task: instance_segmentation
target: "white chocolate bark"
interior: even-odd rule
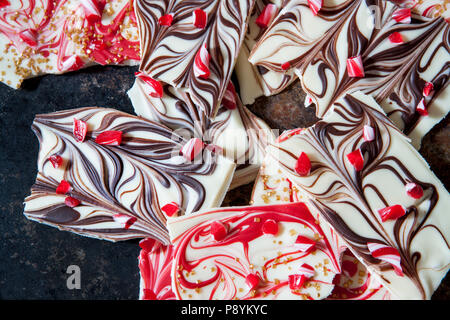
[[[22,1],[10,1],[10,4],[0,9],[1,16],[0,23],[0,49],[3,54],[0,60],[0,81],[13,88],[19,88],[23,80],[45,74],[59,74],[98,64],[135,65],[139,62],[139,40],[137,34],[137,26],[134,17],[132,4],[126,0],[114,0],[104,4],[103,10],[99,12],[102,21],[93,22],[89,21],[88,16],[89,8],[96,8],[96,1],[89,0],[81,1],[68,0],[56,1],[51,0],[37,1],[24,0]]]
[[[233,160],[237,165],[230,189],[252,182],[255,178],[265,155],[265,147],[275,139],[275,135],[265,122],[251,113],[241,102],[234,90],[227,90],[227,97],[234,100],[235,109],[230,109],[222,104],[215,119],[211,120],[206,117],[192,100],[189,94],[168,85],[164,86],[164,94],[162,98],[155,98],[150,96],[150,87],[138,77],[128,93],[137,115],[163,124],[171,128],[187,139],[194,137],[200,138],[205,142],[218,146],[222,149],[223,155]]]
[[[168,224],[171,240],[174,245],[174,260],[172,268],[172,287],[177,299],[209,299],[213,300],[250,299],[324,299],[333,289],[332,281],[337,271],[338,265],[322,231],[318,226],[315,219],[303,203],[291,203],[293,204],[223,208],[204,210],[189,216],[168,219]],[[289,289],[289,275],[299,274],[305,254],[309,256],[308,261],[309,265],[314,268],[314,274],[298,289]],[[299,233],[317,241],[314,251],[307,253],[299,249],[295,242]],[[224,239],[216,242],[210,233],[212,221],[218,221],[227,226],[228,233]],[[275,220],[278,226],[278,231],[275,235],[263,233],[262,227],[269,220]],[[259,276],[259,286],[253,289],[246,284],[246,279],[250,273]]]
[[[426,162],[389,120],[374,99],[358,92],[346,96],[334,106],[334,112],[329,113],[324,120],[281,143],[268,147],[268,153],[280,162],[282,170],[319,211],[324,218],[346,242],[351,251],[390,292],[401,299],[429,299],[450,267],[450,251],[448,247],[450,232],[450,223],[446,213],[450,203],[450,195],[442,184],[430,170]],[[368,243],[376,243],[395,249],[399,254],[403,276],[398,275],[390,262],[372,256]],[[404,217],[382,221],[378,210],[394,205],[401,205],[406,209]],[[296,162],[302,151],[306,153],[311,161],[311,173],[307,176],[301,176],[295,171]],[[356,171],[346,156],[358,149],[362,150],[365,165],[361,171]],[[423,189],[423,196],[417,199],[407,195],[406,188],[407,183],[415,183]],[[364,141],[363,136],[364,124],[374,128],[375,137],[373,141]]]
[[[181,209],[179,214],[191,212],[220,205],[231,181],[235,167],[233,162],[221,156],[204,149],[202,153],[203,159],[197,158],[190,162],[180,155],[180,150],[187,141],[163,125],[111,109],[97,108],[82,108],[36,116],[32,127],[40,142],[37,179],[31,190],[31,195],[25,199],[25,214],[27,218],[80,234],[114,241],[149,237],[168,244],[169,240],[166,225],[166,212],[162,209],[167,203],[175,202]],[[122,144],[118,145],[99,145],[95,140],[99,134],[110,130],[123,132]],[[73,133],[73,118],[86,121],[88,130],[85,142],[76,142]],[[57,194],[56,189],[62,180],[67,181],[72,188],[65,194]],[[64,203],[68,195],[82,202],[78,206],[71,208]],[[60,167],[55,168],[49,159],[54,155],[60,156],[63,161]],[[127,226],[124,222],[127,218],[136,220]]]

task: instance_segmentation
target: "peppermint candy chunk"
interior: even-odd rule
[[[259,276],[255,274],[251,273],[247,275],[245,281],[247,285],[248,286],[250,291],[254,290],[259,286],[260,280]]]
[[[422,98],[416,108],[416,110],[420,115],[424,116],[428,116],[429,114],[427,108],[427,106],[424,98]]]
[[[73,197],[69,196],[65,198],[65,203],[67,206],[72,208],[78,206],[81,202],[81,201]]]
[[[357,171],[359,171],[363,169],[364,165],[364,158],[361,149],[358,149],[346,155],[347,158],[350,163],[355,169]]]
[[[27,44],[32,47],[36,47],[38,43],[37,40],[37,31],[34,29],[26,29],[22,31],[19,34],[20,39]]]
[[[222,104],[225,108],[229,110],[233,110],[237,108],[236,95],[235,87],[234,86],[232,82],[230,81],[228,84],[227,88],[222,99]]]
[[[162,16],[158,19],[158,23],[162,26],[171,26],[173,21],[173,16],[171,14],[167,14]]]
[[[87,132],[87,123],[84,121],[74,118],[73,121],[73,135],[76,141],[81,142],[83,142],[85,139]]]
[[[308,264],[304,263],[300,267],[297,274],[289,275],[289,286],[291,290],[297,290],[301,289],[304,285],[310,278],[314,276],[315,272],[314,268]]]
[[[113,217],[114,221],[119,222],[117,223],[123,224],[124,228],[125,229],[129,229],[137,220],[137,218],[124,214],[114,214]]]
[[[162,84],[158,81],[148,76],[142,72],[137,72],[136,71],[135,76],[146,83],[151,89],[149,93],[150,96],[156,98],[162,98],[163,94],[163,88]]]
[[[267,4],[263,9],[261,13],[254,22],[262,29],[269,27],[267,26],[271,23],[275,16],[278,8],[273,4]]]
[[[397,32],[393,32],[393,33],[388,36],[390,37],[388,37],[391,43],[398,44],[404,43],[403,37],[402,37],[401,33]]]
[[[180,208],[178,204],[174,202],[171,202],[161,207],[161,209],[168,217],[177,216],[180,210]]]
[[[288,70],[291,66],[290,62],[286,62],[281,65],[281,69],[284,71]]]
[[[65,180],[61,180],[61,181],[57,188],[56,189],[56,194],[64,194],[68,193],[71,189],[71,185]]]
[[[313,13],[313,15],[317,15],[321,8],[322,8],[323,4],[323,0],[308,0],[308,3],[310,8]]]
[[[196,28],[204,29],[206,27],[207,21],[207,13],[201,9],[197,9],[193,11],[193,23]]]
[[[372,126],[364,125],[363,131],[363,135],[364,141],[369,142],[374,140],[375,138],[375,132]]]
[[[295,167],[295,171],[301,176],[308,176],[310,173],[311,167],[311,163],[309,158],[307,154],[303,152],[302,152],[297,160]]]
[[[306,95],[304,103],[305,108],[306,107],[308,107],[313,104],[313,101],[311,97],[312,96]]]
[[[394,205],[392,206],[386,207],[379,210],[378,211],[379,214],[381,218],[382,222],[384,222],[388,220],[395,220],[405,215],[406,213],[406,209],[404,206],[400,205]]]
[[[121,144],[122,142],[122,135],[123,135],[122,131],[116,131],[112,130],[110,131],[106,131],[101,133],[96,137],[95,141],[97,144],[104,145],[108,145],[117,146]]]
[[[410,182],[405,185],[405,188],[407,195],[415,199],[419,199],[422,198],[424,191],[423,193],[423,188],[419,185],[415,183]]]
[[[203,141],[198,138],[191,138],[183,147],[181,150],[182,155],[188,160],[191,161],[203,150],[204,146],[204,145]]]
[[[373,257],[389,263],[393,266],[395,273],[400,276],[403,276],[403,273],[401,265],[401,258],[398,250],[392,247],[379,243],[368,242],[367,245],[369,251]]]
[[[208,79],[210,75],[209,63],[211,58],[211,57],[206,47],[206,44],[203,44],[197,53],[194,60],[194,75],[203,79]]]
[[[100,20],[101,20],[102,15],[103,7],[99,1],[95,0],[80,0],[81,3],[84,8],[86,18],[89,22],[94,23]]]
[[[0,0],[0,9],[10,5],[10,2],[7,0]]]
[[[347,72],[349,77],[354,77],[361,78],[365,76],[363,64],[361,56],[356,56],[347,59]]]
[[[299,250],[303,252],[308,252],[312,251],[315,247],[316,243],[315,241],[307,237],[300,235],[296,238],[295,245]]]
[[[63,59],[62,64],[62,70],[67,71],[76,71],[80,69],[84,66],[85,63],[84,62],[80,57],[76,55],[72,55]]]
[[[434,89],[434,86],[432,82],[427,82],[424,87],[423,90],[423,95],[424,97],[428,97]]]
[[[264,234],[268,234],[275,235],[278,233],[279,229],[278,224],[275,220],[271,219],[269,219],[265,221],[262,226],[262,231]]]
[[[403,8],[395,11],[394,12],[392,16],[395,21],[399,23],[408,24],[412,23],[411,22],[411,9],[407,8]]]
[[[219,221],[213,221],[210,226],[210,232],[214,239],[214,240],[219,241],[223,240],[226,236],[228,232],[228,231],[225,225]]]
[[[301,265],[298,271],[299,274],[304,276],[308,278],[308,279],[313,277],[315,273],[315,271],[313,267],[308,264],[305,263]]]
[[[49,160],[54,168],[56,169],[58,168],[62,165],[63,161],[62,157],[58,155],[53,155],[49,157]]]

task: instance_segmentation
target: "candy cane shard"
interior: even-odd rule
[[[140,70],[156,80],[187,92],[200,109],[207,117],[214,118],[217,114],[220,104],[233,70],[246,31],[248,19],[252,11],[254,0],[235,1],[229,0],[207,1],[200,3],[177,0],[135,0],[135,12],[138,23],[141,47],[140,51],[141,59]],[[160,26],[158,20],[161,16],[170,13],[175,17],[170,26]]]
[[[163,99],[155,98],[150,95],[151,89],[139,76],[128,93],[134,107],[135,113],[143,117],[163,124],[171,128],[187,139],[196,138],[202,139],[206,149],[213,150],[233,160],[237,166],[230,188],[234,188],[254,181],[265,154],[265,147],[275,140],[275,134],[265,122],[251,113],[242,103],[231,81],[227,86],[221,106],[215,119],[211,120],[201,112],[189,93],[175,88],[167,84],[163,85]]]
[[[450,235],[450,223],[445,217],[450,201],[450,195],[440,181],[430,170],[426,162],[386,116],[373,98],[360,92],[355,92],[339,100],[334,107],[334,111],[311,127],[267,149],[268,154],[281,164],[279,168],[309,202],[343,239],[354,254],[381,283],[387,290],[400,299],[429,299],[450,267],[450,251],[447,245]],[[301,176],[295,170],[295,165],[300,152],[307,152],[315,168],[309,176]],[[356,172],[353,167],[348,165],[346,156],[356,148],[363,150],[366,155],[364,169]],[[412,197],[405,192],[405,184],[413,181],[423,189],[422,197]],[[360,129],[365,125],[370,125],[377,134],[373,141],[364,141]],[[384,257],[375,252],[374,247],[366,243],[377,243],[392,248]],[[398,234],[415,234],[406,240]],[[380,216],[380,208],[384,221]]]
[[[339,264],[330,253],[330,247],[322,230],[316,225],[316,220],[303,202],[289,204],[222,208],[203,210],[189,216],[168,219],[168,226],[174,249],[174,257],[172,269],[172,287],[177,299],[208,299],[212,300],[249,299],[322,299],[329,295],[333,287],[331,283],[335,275],[339,271],[334,268]],[[314,251],[302,252],[295,244],[299,232],[313,238],[315,234],[320,238]],[[289,279],[291,275],[303,276],[301,287],[292,288]],[[273,227],[275,222],[278,227],[277,232],[265,232],[268,223]]]
[[[38,1],[22,0],[19,6],[17,1],[3,2],[2,11],[2,18],[0,22],[0,48],[4,54],[0,63],[1,81],[11,87],[19,88],[23,80],[45,74],[59,74],[98,64],[133,65],[139,63],[139,41],[137,33],[137,25],[134,18],[132,2],[125,0],[115,0],[106,2],[102,0],[64,1]]]
[[[231,181],[235,167],[233,162],[218,154],[206,150],[202,150],[202,161],[194,163],[186,162],[180,153],[188,141],[164,125],[112,109],[96,108],[81,108],[36,116],[32,128],[40,143],[37,179],[31,190],[31,195],[25,199],[25,216],[29,219],[87,236],[115,241],[137,238],[153,238],[165,244],[169,243],[166,220],[169,215],[182,214],[189,214],[200,209],[220,205]],[[73,132],[73,118],[84,124],[85,131],[81,143]],[[56,169],[49,158],[56,154],[64,160]],[[66,201],[67,197],[71,197],[81,202],[74,206],[74,200]],[[173,202],[179,207],[174,211]],[[173,207],[169,211],[168,203]]]

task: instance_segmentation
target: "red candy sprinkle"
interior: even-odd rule
[[[230,110],[236,109],[237,105],[236,100],[236,92],[233,83],[230,81],[228,84],[227,88],[222,99],[222,105],[226,108]]]
[[[81,120],[74,118],[74,122],[73,133],[75,140],[79,142],[83,142],[86,136],[87,130],[87,123]]]
[[[395,220],[405,215],[406,213],[406,208],[401,205],[395,205],[387,207],[386,207],[382,209],[378,210],[379,215],[380,215],[382,222],[384,222],[388,220]]]
[[[194,69],[194,75],[203,79],[208,79],[210,75],[209,63],[211,58],[211,57],[206,47],[206,44],[205,44],[201,46],[201,47],[198,51],[195,57],[193,71]]]
[[[173,21],[173,16],[171,14],[168,14],[161,16],[158,21],[159,24],[163,26],[171,26],[171,25]]]
[[[364,159],[362,153],[360,149],[358,149],[354,151],[348,154],[347,153],[347,158],[350,163],[355,169],[357,171],[359,171],[363,169],[364,165]]]
[[[302,152],[297,161],[295,167],[295,171],[301,176],[307,176],[310,174],[311,166],[310,160],[307,154],[303,152]]]
[[[64,194],[68,193],[71,188],[70,184],[66,181],[64,180],[62,180],[56,189],[56,193],[59,194]]]
[[[398,32],[393,32],[393,33],[389,35],[389,39],[391,43],[398,44],[404,43],[404,41],[402,35]]]
[[[24,30],[19,33],[19,37],[26,43],[30,46],[33,47],[37,46],[37,31],[34,29],[28,29]]]
[[[374,130],[371,126],[365,125],[363,129],[363,137],[366,142],[369,142],[374,140],[375,138],[375,134]]]
[[[168,217],[177,216],[179,211],[180,211],[180,208],[178,204],[174,202],[171,202],[161,207],[161,209]]]
[[[245,281],[250,290],[254,290],[258,287],[260,280],[260,278],[255,274],[250,273],[250,274],[247,275]]]
[[[307,252],[312,251],[315,247],[316,242],[313,240],[307,237],[300,235],[296,238],[295,245],[299,250],[303,252]]]
[[[197,9],[193,11],[193,19],[194,19],[193,23],[195,27],[200,28],[202,29],[206,27],[207,21],[207,13],[201,9]]]
[[[424,98],[422,98],[416,108],[416,110],[420,115],[424,116],[428,116],[427,106]]]
[[[49,157],[49,161],[50,161],[52,165],[55,169],[58,168],[62,165],[63,160],[61,156],[57,155],[53,155]]]
[[[423,95],[424,97],[428,97],[434,89],[434,86],[432,82],[427,82],[424,87],[423,90]]]
[[[198,138],[191,138],[183,147],[181,150],[182,155],[188,160],[191,161],[202,151],[205,145],[204,144],[202,140]]]
[[[323,0],[308,0],[308,2],[309,6],[312,11],[314,15],[317,15],[323,5]]]
[[[394,12],[392,16],[395,21],[399,23],[402,23],[407,24],[411,23],[411,9],[407,8],[403,8],[405,9],[399,9]]]
[[[275,220],[271,219],[269,219],[265,221],[262,226],[262,232],[265,234],[277,235],[279,229],[278,224]]]
[[[96,137],[95,141],[97,144],[106,145],[110,145],[117,146],[121,144],[122,140],[122,131],[116,131],[110,130],[112,131],[106,131],[101,133]]]
[[[7,0],[0,0],[0,8],[3,8],[10,5],[10,2]]]
[[[160,82],[148,76],[141,72],[136,72],[135,75],[137,77],[141,80],[145,82],[151,88],[151,92],[148,94],[152,97],[157,98],[161,98],[163,95],[163,87]]]
[[[393,267],[397,275],[403,276],[401,264],[401,258],[398,250],[392,247],[382,244],[378,243],[368,242],[367,245],[369,251],[373,257],[390,263]]]
[[[114,221],[124,225],[124,229],[129,229],[137,220],[137,218],[124,214],[114,214],[113,217]]]
[[[267,27],[271,22],[275,16],[277,12],[277,7],[273,4],[267,4],[263,9],[261,13],[254,22],[261,28],[267,28]]]
[[[281,65],[282,70],[286,70],[290,68],[290,66],[291,66],[289,62],[286,62]]]
[[[423,193],[423,189],[420,185],[410,182],[412,183],[407,183],[405,186],[405,188],[407,195],[415,199],[418,199],[422,198],[424,191]]]
[[[297,274],[293,274],[288,276],[289,280],[289,288],[292,290],[297,290],[301,289],[307,280],[307,278],[303,275]]]
[[[78,206],[81,202],[81,201],[75,198],[69,196],[65,198],[65,203],[67,206],[72,208]]]
[[[348,76],[351,77],[358,77],[360,78],[365,76],[364,69],[361,56],[357,56],[347,59],[347,68]]]
[[[220,222],[219,221],[215,221],[211,223],[210,228],[210,232],[214,239],[214,240],[219,241],[223,240],[226,236],[228,232],[226,226]]]

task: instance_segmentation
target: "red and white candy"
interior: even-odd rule
[[[363,169],[364,165],[364,158],[361,149],[358,149],[346,155],[347,158],[350,163],[355,169],[357,171],[359,171]]]
[[[68,197],[65,198],[65,203],[67,206],[72,208],[78,206],[81,202],[81,201],[73,197],[68,196]]]
[[[394,12],[392,16],[395,21],[399,23],[410,24],[411,22],[411,9],[407,8],[401,8],[403,9],[398,9],[395,11]]]
[[[157,98],[161,98],[163,95],[163,87],[160,82],[152,78],[141,72],[136,72],[135,75],[138,78],[143,81],[149,86],[150,90],[149,95],[152,97]]]
[[[81,142],[83,142],[85,139],[87,132],[87,123],[84,121],[74,118],[73,123],[73,135],[76,141]]]
[[[423,90],[423,95],[424,97],[428,97],[434,89],[434,86],[432,82],[427,82],[424,87]]]
[[[100,20],[101,20],[103,8],[102,9],[101,3],[96,0],[80,0],[81,5],[84,7],[86,18],[89,22],[96,22]]]
[[[321,8],[322,8],[323,4],[323,0],[308,0],[308,3],[310,8],[314,15],[317,15]]]
[[[401,258],[398,250],[392,247],[379,243],[368,242],[367,245],[369,251],[373,257],[389,263],[392,265],[397,275],[403,276],[403,273],[401,265]]]
[[[273,4],[267,4],[263,9],[261,13],[254,22],[261,28],[267,28],[268,26],[273,20],[278,10],[277,6]]]
[[[195,76],[204,79],[208,79],[210,75],[209,63],[211,58],[211,57],[206,47],[206,44],[203,44],[198,51],[195,57],[193,69],[194,73]]]
[[[349,77],[356,77],[360,78],[365,76],[363,63],[362,61],[362,57],[360,56],[356,56],[347,59],[347,72]]]
[[[286,62],[281,65],[281,69],[284,71],[288,70],[291,66],[290,62]]]
[[[316,243],[315,241],[307,237],[300,235],[299,235],[296,240],[295,243],[295,247],[299,249],[300,251],[304,252],[308,252],[312,251],[315,247]]]
[[[424,98],[422,98],[419,103],[416,107],[416,111],[421,115],[424,116],[428,116],[429,113],[428,112],[426,103]]]
[[[295,167],[295,171],[301,176],[308,176],[310,173],[311,168],[311,164],[310,160],[308,156],[305,152],[302,152],[297,160]]]
[[[19,33],[19,36],[22,41],[26,43],[30,46],[33,47],[37,46],[38,42],[37,41],[37,31],[34,29],[25,29]]]
[[[278,223],[274,220],[273,219],[269,219],[265,221],[264,222],[262,226],[262,231],[264,234],[268,234],[275,235],[278,233],[279,229]]]
[[[64,71],[76,71],[80,69],[84,66],[85,63],[84,62],[79,56],[75,55],[71,55],[62,59],[62,65],[61,69]]]
[[[245,281],[249,289],[250,290],[254,290],[259,286],[260,280],[259,276],[255,274],[251,273],[247,275]]]
[[[68,193],[71,189],[71,185],[65,180],[62,180],[58,186],[57,185],[56,192],[58,194],[64,194]]]
[[[405,215],[406,213],[406,209],[404,206],[400,205],[395,205],[387,207],[378,210],[378,212],[381,218],[382,222],[384,222],[388,220],[395,220]]]
[[[193,11],[193,23],[196,28],[200,28],[202,29],[206,27],[207,21],[207,14],[204,10],[200,9],[197,9]]]
[[[289,275],[289,286],[291,290],[298,290],[302,288],[306,281],[313,277],[315,273],[315,271],[313,267],[305,263],[300,266],[300,267],[297,274]]]
[[[110,131],[106,131],[101,133],[96,137],[95,141],[97,144],[104,145],[108,145],[117,146],[121,144],[122,142],[122,135],[123,135],[122,131],[116,131],[112,130]]]
[[[158,23],[162,26],[171,26],[173,21],[173,16],[171,14],[167,14],[162,16],[158,19]]]
[[[191,138],[183,147],[181,150],[181,154],[188,160],[191,161],[196,158],[197,155],[202,152],[203,149],[205,145],[204,144],[202,140],[198,138]]]
[[[393,32],[393,33],[388,36],[390,37],[388,37],[391,43],[398,44],[404,43],[403,37],[402,37],[401,33],[397,32]]]
[[[56,169],[58,168],[62,165],[63,161],[62,157],[58,155],[53,155],[49,157],[49,160],[54,168]]]
[[[161,209],[166,215],[170,217],[177,216],[180,210],[180,208],[178,204],[174,202],[171,202],[161,207]]]
[[[124,214],[114,214],[113,217],[114,221],[123,225],[124,229],[129,229],[137,220],[137,218]]]
[[[215,241],[219,241],[223,240],[226,236],[228,232],[227,228],[224,224],[219,221],[213,221],[210,226],[210,232]]]
[[[422,198],[424,191],[423,193],[423,188],[419,185],[415,183],[410,182],[405,185],[405,188],[407,195],[415,199],[419,199]]]

